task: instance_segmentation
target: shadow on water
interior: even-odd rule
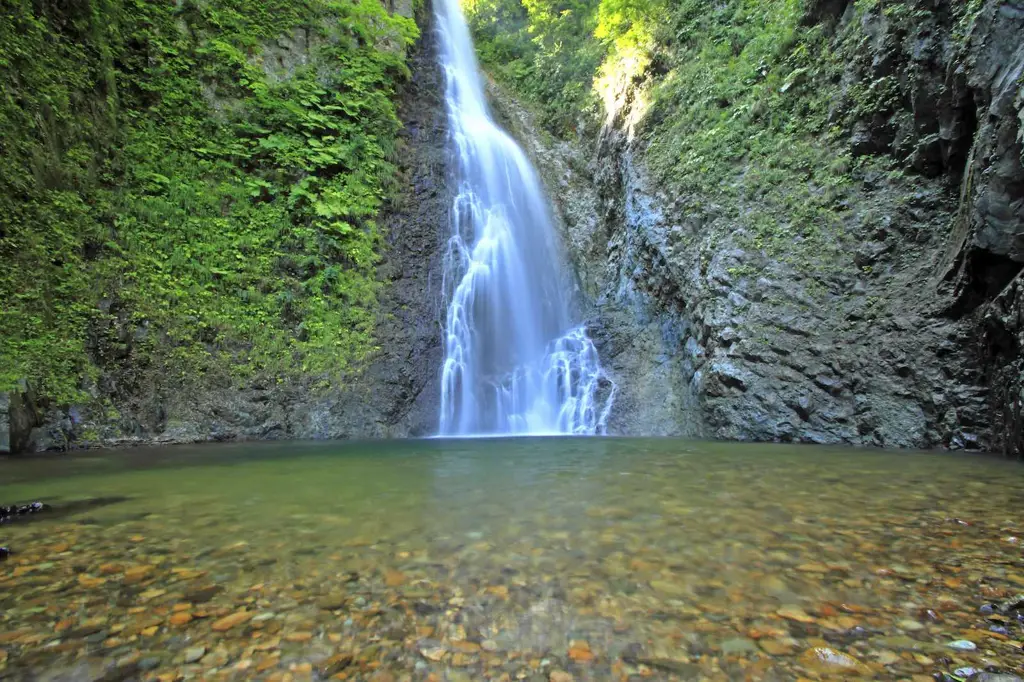
[[[129,501],[133,498],[125,496],[111,496],[80,499],[65,501],[58,498],[50,498],[45,501],[17,502],[10,504],[0,505],[0,525],[11,523],[28,523],[34,521],[63,519],[71,516],[103,507]]]

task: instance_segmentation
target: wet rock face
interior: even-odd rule
[[[703,429],[691,382],[702,359],[702,350],[693,343],[691,324],[681,304],[671,307],[659,305],[658,294],[665,300],[679,293],[674,273],[668,271],[658,245],[648,242],[654,231],[616,229],[617,223],[610,218],[611,203],[599,190],[600,184],[594,181],[594,169],[582,146],[556,140],[543,133],[531,114],[497,83],[488,82],[488,93],[496,119],[517,139],[540,172],[553,205],[555,222],[578,286],[579,317],[588,323],[588,332],[599,350],[603,368],[615,386],[614,406],[608,422],[609,434],[644,436],[701,436]],[[654,223],[658,214],[651,197],[636,192],[629,194],[634,218],[648,226]]]
[[[602,356],[621,391],[611,422],[618,433],[652,432],[751,440],[980,449],[1023,449],[1021,411],[1024,395],[1020,349],[1024,344],[1024,298],[1019,276],[1024,262],[1024,39],[1024,4],[988,0],[973,21],[960,24],[951,2],[908,2],[918,20],[899,26],[881,13],[858,14],[851,3],[825,0],[808,3],[806,23],[822,24],[847,59],[833,118],[847,126],[846,144],[853,155],[886,158],[905,174],[899,181],[877,172],[864,172],[842,212],[845,228],[856,246],[838,260],[814,262],[815,277],[779,256],[751,249],[715,207],[719,196],[684,202],[649,177],[644,160],[646,142],[629,132],[631,98],[625,85],[619,111],[608,112],[604,128],[571,144],[546,141],[527,125],[518,126],[553,195]],[[896,84],[898,96],[873,108],[855,95],[880,79]],[[497,108],[515,111],[514,103],[496,89]]]

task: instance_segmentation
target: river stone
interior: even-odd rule
[[[745,638],[739,637],[726,640],[722,642],[721,647],[723,654],[728,655],[740,655],[757,652],[758,648],[757,644],[752,640]]]
[[[911,632],[925,629],[924,625],[917,621],[909,619],[905,619],[898,622],[897,625],[900,629]]]
[[[184,656],[185,663],[195,663],[202,659],[206,652],[206,648],[201,646],[186,649]]]
[[[681,584],[664,580],[652,580],[649,585],[656,591],[670,597],[682,597],[687,596],[688,592],[685,586]]]
[[[821,673],[861,672],[865,668],[861,662],[849,655],[835,650],[829,647],[816,647],[807,650],[799,658],[801,664],[808,669]]]
[[[889,636],[876,638],[871,640],[871,644],[879,648],[888,649],[892,649],[900,651],[913,651],[925,653],[945,653],[946,649],[941,645],[931,642],[927,642],[916,640],[910,637],[909,636]]]

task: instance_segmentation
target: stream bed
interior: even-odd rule
[[[1010,681],[1024,670],[1024,557],[1024,471],[1019,464],[981,455],[893,452],[805,446],[710,443],[665,439],[548,438],[296,444],[232,444],[76,454],[69,457],[0,461],[0,504],[42,501],[52,508],[0,525],[0,543],[12,552],[0,565],[0,678],[14,680],[550,680],[625,680],[964,679]]]

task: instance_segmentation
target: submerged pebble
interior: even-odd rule
[[[1024,485],[1001,475],[963,493],[955,458],[934,469],[931,459],[840,458],[795,453],[756,459],[726,449],[708,457],[683,457],[640,441],[631,455],[631,441],[553,442],[542,447],[568,448],[533,460],[508,444],[490,442],[480,455],[325,458],[297,458],[229,467],[99,475],[95,485],[132,500],[90,510],[95,526],[69,518],[4,525],[4,541],[20,550],[0,567],[0,641],[5,679],[20,682],[96,664],[95,679],[112,670],[146,679],[431,679],[448,680],[781,679],[978,679],[963,674],[967,668],[1002,670],[1010,676],[1021,674],[1017,617],[1024,605],[1010,568],[1018,562],[1019,546],[998,542],[1013,520],[991,523],[972,515],[969,526],[936,520],[928,500],[953,499],[966,510],[1016,499]],[[7,492],[11,499],[71,499],[82,493],[70,476]],[[616,457],[602,459],[588,448],[614,444]],[[984,469],[971,460],[970,476],[983,477]]]

